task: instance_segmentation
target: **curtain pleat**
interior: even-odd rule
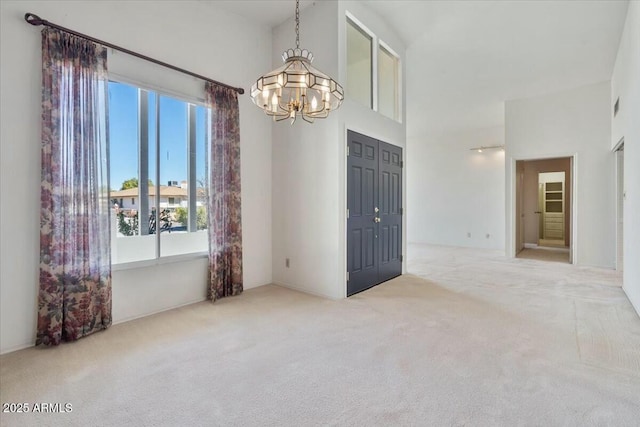
[[[213,301],[223,297],[238,295],[243,289],[242,250],[240,159],[239,114],[237,94],[235,90],[208,83],[206,83],[206,99],[209,110],[209,125],[208,202],[209,264],[209,275],[208,298]]]
[[[43,81],[42,94],[41,191],[40,278],[36,344],[57,345],[63,341],[71,341],[111,326],[111,272],[108,185],[107,84],[106,48],[55,29],[47,28],[42,31],[42,69]]]

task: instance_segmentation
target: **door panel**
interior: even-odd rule
[[[367,288],[377,281],[378,272],[376,260],[378,253],[375,222],[376,215],[375,208],[378,203],[376,190],[377,186],[378,164],[378,141],[363,135],[349,133],[349,148],[347,193],[349,214],[347,229],[347,256],[349,276],[348,289],[348,295],[358,292]]]
[[[378,225],[383,232],[384,239],[379,239],[380,251],[382,255],[380,261],[378,278],[380,282],[388,280],[401,274],[402,270],[401,252],[402,204],[401,184],[402,172],[402,148],[380,141],[379,148],[381,153],[379,198],[385,203],[379,214],[380,221]]]
[[[401,274],[402,262],[402,149],[397,147],[354,132],[348,131],[349,158],[348,163],[347,203],[349,211],[347,225],[347,267],[349,274],[347,294],[351,295]]]

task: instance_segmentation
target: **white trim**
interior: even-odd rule
[[[208,252],[204,251],[200,252],[168,256],[161,257],[147,260],[113,264],[111,267],[112,271],[120,271],[134,269],[151,267],[159,265],[169,264],[179,262],[189,261],[197,259],[208,258]]]
[[[178,100],[207,108],[204,97],[202,98],[196,98],[185,93],[169,89],[159,86],[140,81],[134,78],[117,73],[109,71],[107,75],[109,81],[124,84],[138,88],[155,93],[160,96],[168,96]],[[203,92],[204,94],[204,87]]]
[[[342,184],[344,192],[339,214],[343,228],[341,246],[341,256],[343,284],[342,291],[342,298],[347,298],[348,282],[348,264],[347,260],[348,254],[348,218],[347,214],[348,202],[348,159],[346,155],[343,159],[343,165]],[[343,130],[343,146],[344,152],[347,152],[348,144],[348,133],[349,129],[345,122]]]
[[[343,298],[336,298],[332,296],[319,292],[299,287],[295,285],[289,284],[282,282],[273,282],[272,285],[278,286],[303,293],[312,295],[326,299],[337,301]],[[346,290],[346,285],[345,288]]]
[[[35,347],[35,341],[32,342],[13,346],[12,346],[8,348],[4,349],[0,352],[0,355],[3,355],[21,350],[32,347]]]
[[[124,323],[138,319],[150,316],[167,311],[172,310],[186,306],[206,301],[208,299],[205,297],[198,299],[161,309],[152,311],[147,313],[128,317],[113,322],[112,326]]]
[[[624,156],[624,136],[613,149],[613,153],[615,160],[614,164],[615,176],[615,220],[616,228],[615,232],[616,242],[616,250],[615,269],[618,271],[624,271],[624,249],[623,245],[624,239],[624,210],[625,192],[624,169],[625,165]],[[622,234],[619,233],[620,227],[622,223]],[[620,168],[621,159],[622,161],[622,168]],[[620,181],[622,181],[622,185],[620,187]],[[620,200],[620,195],[622,196],[622,200]],[[622,178],[620,175],[622,171]],[[620,209],[622,206],[622,212]]]
[[[376,37],[375,33],[368,28],[364,23],[357,18],[356,19],[355,15],[348,10],[345,11],[345,16],[371,37],[373,41]]]
[[[634,309],[640,318],[640,306],[635,305],[633,301],[630,297],[624,285],[622,287],[624,293],[627,298],[627,299],[631,304]]]

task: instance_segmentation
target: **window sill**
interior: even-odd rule
[[[112,264],[112,271],[119,271],[143,268],[151,267],[161,265],[207,258],[209,253],[205,251],[201,252],[177,255],[162,257],[154,259],[122,263]]]

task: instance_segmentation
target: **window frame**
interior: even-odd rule
[[[395,108],[397,117],[390,117],[386,115],[381,113],[382,115],[391,119],[399,123],[402,123],[402,104],[401,100],[402,94],[401,90],[402,86],[402,70],[401,66],[402,64],[400,56],[385,42],[381,39],[378,39],[377,49],[386,51],[390,55],[395,58],[396,62],[396,68],[397,78],[395,92],[396,96],[395,103],[396,103]],[[379,92],[380,80],[377,83],[377,92]],[[378,61],[378,67],[381,65]]]
[[[169,97],[187,104],[187,159],[188,165],[187,170],[189,217],[187,227],[188,233],[203,232],[207,230],[197,230],[197,187],[190,182],[197,183],[195,162],[196,150],[196,108],[200,106],[206,109],[205,120],[205,144],[208,144],[209,108],[205,103],[205,99],[196,97],[139,81],[116,73],[108,73],[108,83],[112,82],[135,87],[138,91],[139,98],[142,90],[146,93],[153,92],[156,97],[156,158],[151,160],[155,162],[156,169],[154,178],[156,193],[157,209],[160,210],[160,162],[159,147],[160,141],[159,134],[160,124],[159,117],[161,97]],[[163,256],[161,250],[161,232],[155,232],[155,257],[141,260],[112,263],[112,271],[133,269],[204,258],[208,257],[208,250]],[[117,224],[112,220],[112,232],[111,245],[117,238]],[[143,151],[140,142],[142,136],[139,131],[137,145],[138,156],[141,157]],[[143,121],[148,121],[149,109],[142,121],[138,112],[139,127]],[[143,196],[139,190],[138,197],[141,202]],[[148,146],[145,154],[148,162]],[[138,171],[138,179],[140,184],[140,171]],[[140,97],[137,108],[140,109]],[[142,233],[134,237],[142,237]],[[148,173],[145,182],[148,183]],[[120,208],[123,206],[121,198]],[[147,104],[148,98],[143,102]],[[142,207],[142,202],[137,205]],[[147,124],[147,135],[149,129]],[[208,163],[208,159],[204,160]]]
[[[372,105],[370,109],[375,112],[398,123],[402,123],[403,110],[402,107],[403,91],[402,68],[402,61],[400,55],[387,43],[379,37],[352,13],[346,9],[345,14],[345,25],[353,24],[357,29],[371,37],[372,41],[372,79],[371,83],[372,87]],[[380,49],[383,49],[396,58],[397,62],[397,69],[398,77],[396,90],[397,116],[395,119],[379,112],[379,84],[378,71],[379,65],[378,54]],[[348,43],[345,47],[345,65],[348,61]],[[345,29],[345,44],[347,38]]]
[[[370,104],[367,108],[377,111],[377,90],[376,86],[377,78],[377,38],[375,34],[365,26],[365,25],[349,12],[347,10],[346,15],[347,32],[350,24],[358,31],[369,37],[371,40],[371,58],[370,71],[371,75],[370,88],[371,95]],[[347,57],[347,77],[348,75],[348,43],[347,45],[347,49],[345,49]],[[345,33],[345,40],[347,39],[346,32]]]

